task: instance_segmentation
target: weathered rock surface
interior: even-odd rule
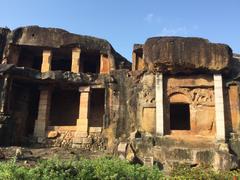
[[[234,54],[232,60],[231,66],[231,70],[229,74],[232,78],[232,79],[237,80],[239,80],[240,78],[240,55],[238,54]]]
[[[9,105],[3,101],[2,105],[6,107],[13,106],[14,112],[10,117],[7,126],[6,137],[8,138],[9,131],[14,131],[13,142],[24,142],[24,128],[20,126],[27,115],[27,109],[32,110],[27,103],[27,99],[31,99],[30,93],[46,88],[54,94],[54,89],[65,90],[74,90],[78,92],[79,87],[89,85],[88,89],[104,88],[104,113],[102,125],[93,128],[89,126],[89,131],[81,132],[70,128],[62,129],[58,127],[51,129],[46,137],[37,137],[37,142],[49,146],[88,150],[93,152],[103,151],[108,148],[108,152],[117,152],[120,157],[132,162],[139,162],[151,166],[157,162],[166,167],[178,163],[187,163],[192,165],[205,164],[210,164],[220,169],[231,169],[235,167],[235,155],[231,154],[226,143],[216,147],[216,142],[212,139],[208,141],[207,137],[214,138],[215,132],[213,76],[204,72],[224,72],[232,67],[232,61],[239,62],[238,58],[232,58],[232,51],[227,45],[213,44],[204,39],[196,38],[167,37],[161,38],[151,38],[143,45],[138,44],[134,46],[135,55],[141,60],[145,59],[146,67],[134,71],[129,71],[122,63],[126,60],[118,55],[107,41],[93,37],[76,35],[60,29],[31,26],[16,29],[8,34],[4,54],[7,58],[2,63],[10,63],[0,65],[0,72],[3,76],[2,80],[6,80],[5,85],[6,92],[0,96],[4,97],[7,91],[7,82],[13,79],[13,97],[22,97],[26,99],[18,99]],[[62,70],[55,70],[41,73],[38,69],[19,64],[11,65],[16,61],[8,61],[12,57],[6,55],[19,55],[18,50],[27,46],[33,49],[32,53],[35,54],[35,49],[39,50],[38,57],[42,56],[42,50],[60,48],[64,50],[68,49],[70,54],[73,47],[78,47],[82,50],[92,52],[99,51],[104,55],[108,55],[109,60],[115,59],[114,63],[124,68],[112,68],[109,74],[78,73]],[[189,134],[177,139],[164,137],[156,137],[156,110],[155,71],[167,72],[164,76],[164,112],[166,116],[164,133],[177,137],[177,133],[175,134],[170,132],[169,106],[171,102],[183,102],[189,104],[190,112],[190,123],[195,122]],[[22,148],[15,155],[20,159],[26,159],[27,155]],[[190,75],[173,75],[169,73],[190,72]],[[198,141],[194,141],[187,136],[195,135]],[[236,151],[239,151],[239,142],[236,142]],[[225,73],[223,76],[224,80],[229,74]],[[90,101],[90,113],[93,112]],[[4,116],[9,116],[7,109]],[[37,99],[33,104],[39,105]],[[35,121],[37,117],[33,117],[31,121]],[[11,118],[16,123],[11,124]],[[200,71],[205,73],[193,74]],[[18,138],[22,132],[22,139]],[[39,106],[38,112],[43,108]],[[84,103],[80,106],[87,107]],[[120,61],[115,60],[120,57]],[[237,74],[240,69],[236,69]]]
[[[16,29],[11,32],[11,43],[13,43],[19,45],[39,46],[46,47],[52,47],[57,48],[67,46],[79,45],[82,49],[100,50],[104,51],[101,53],[107,53],[112,50],[110,49],[112,48],[110,44],[105,40],[93,37],[87,36],[83,36],[70,33],[69,32],[62,29],[54,28],[45,28],[37,26],[30,26],[26,27],[20,27]]]
[[[0,159],[5,159],[5,154],[4,153],[0,148]]]
[[[0,60],[2,58],[4,47],[6,43],[7,39],[7,34],[11,31],[9,29],[5,28],[0,28]]]
[[[232,51],[230,47],[224,44],[220,44],[210,43],[208,40],[200,38],[194,38],[172,37],[153,37],[155,38],[150,38],[145,42],[143,50],[145,62],[149,69],[151,70],[167,72],[184,72],[189,71],[204,70],[218,72],[222,71],[228,68],[232,58]]]
[[[33,46],[49,48],[75,47],[79,47],[83,51],[89,51],[89,50],[97,52],[108,55],[115,59],[117,63],[116,65],[124,64],[124,67],[130,67],[131,64],[122,56],[114,50],[110,43],[106,40],[94,37],[74,34],[69,32],[62,29],[54,28],[45,28],[37,26],[27,26],[25,27],[20,27],[8,33],[7,40],[7,45],[16,45]],[[5,57],[7,57],[10,50],[6,49]],[[1,46],[1,28],[0,30],[0,48]]]
[[[32,158],[33,153],[32,152],[31,150],[19,147],[20,148],[17,148],[15,153],[15,157],[20,160],[20,159],[24,160],[22,159],[28,159]]]

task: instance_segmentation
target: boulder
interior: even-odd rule
[[[4,153],[0,148],[0,159],[5,159],[6,158]]]
[[[47,136],[49,139],[53,139],[58,137],[59,135],[58,131],[49,131]]]
[[[118,153],[125,154],[127,149],[128,143],[124,142],[120,142],[117,149],[118,151]]]
[[[20,160],[32,158],[33,152],[32,154],[32,150],[31,152],[30,150],[19,147],[18,149],[17,147],[15,154],[16,158]]]
[[[21,148],[17,148],[15,154],[16,158],[18,159],[22,159],[23,157],[23,153]]]
[[[143,158],[143,162],[145,166],[152,167],[154,162],[154,160],[152,156],[148,156]]]
[[[195,38],[173,37],[154,37],[150,38],[145,42],[143,50],[144,54],[144,60],[146,65],[150,70],[164,72],[171,72],[175,73],[182,72],[193,72],[198,70],[202,71],[221,72],[228,68],[232,59],[232,51],[230,47],[224,44],[220,44],[210,43],[208,40],[200,38]]]

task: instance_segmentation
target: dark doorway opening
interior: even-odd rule
[[[59,70],[66,71],[70,71],[71,69],[71,60],[69,59],[53,59],[52,61],[51,70],[54,71]]]
[[[71,49],[63,48],[59,48],[61,49],[54,49],[53,51],[53,55],[51,65],[51,70],[54,71],[60,70],[63,71],[71,71]]]
[[[94,52],[81,52],[81,58],[80,56],[81,62],[81,66],[80,64],[81,72],[86,73],[99,73],[100,69],[100,53]]]
[[[27,130],[26,132],[26,136],[32,136],[34,133],[35,121],[37,120],[38,112],[39,100],[40,96],[40,92],[38,86],[33,86],[30,90],[30,99],[29,106],[30,108],[28,117],[26,125]]]
[[[22,49],[21,50],[17,65],[17,66],[22,67],[32,68],[40,71],[41,70],[42,60],[42,50],[40,48],[36,48],[25,46],[20,48]]]
[[[12,133],[12,143],[15,145],[20,145],[26,142],[28,136],[29,137],[33,136],[35,123],[38,113],[39,95],[40,95],[38,87],[36,84],[25,83],[23,82],[13,81],[12,91],[10,101],[10,109],[12,112],[12,117],[14,124],[13,123],[13,128],[11,129]]]
[[[103,122],[104,110],[104,106],[105,100],[104,102],[105,96],[105,89],[92,89],[91,93],[90,102],[90,111],[89,118],[89,127],[103,127]]]
[[[190,113],[189,104],[181,103],[171,103],[170,106],[170,126],[171,130],[190,130]]]
[[[50,111],[50,125],[53,126],[75,126],[76,124],[76,120],[78,119],[79,111],[79,97],[80,95],[78,91],[76,90],[65,90],[57,89],[52,92],[51,106]]]

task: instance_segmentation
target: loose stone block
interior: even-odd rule
[[[154,162],[153,157],[144,157],[143,160],[143,162],[145,166],[152,167]]]
[[[126,153],[127,148],[128,144],[124,142],[120,142],[118,146],[118,152],[121,153]]]

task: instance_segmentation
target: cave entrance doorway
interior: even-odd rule
[[[100,52],[81,52],[81,58],[80,56],[81,62],[80,71],[84,73],[99,73],[100,71]]]
[[[59,71],[57,70],[66,71],[71,71],[71,59],[72,53],[71,49],[65,48],[60,48],[58,49],[54,49],[53,51],[53,55],[51,65],[51,70],[54,71]]]
[[[97,88],[99,89],[92,89],[91,92],[90,105],[89,122],[89,127],[103,127],[103,118],[105,111],[104,112],[105,96],[105,89],[101,88]]]
[[[190,130],[190,111],[189,104],[185,103],[170,103],[170,129],[173,130]]]
[[[79,97],[80,95],[78,90],[68,90],[58,89],[56,88],[52,93],[51,107],[50,110],[50,126],[75,126],[76,124],[76,120],[78,119],[79,109]]]
[[[25,82],[18,80],[13,80],[13,82],[10,99],[10,103],[9,107],[12,113],[12,117],[13,121],[11,123],[11,128],[9,134],[11,134],[8,138],[12,140],[10,140],[12,144],[13,145],[23,145],[23,143],[26,143],[27,138],[32,137],[34,132],[35,120],[37,120],[39,99],[40,93],[38,85],[36,84]]]
[[[22,46],[21,49],[18,61],[17,66],[22,67],[30,68],[41,71],[42,59],[42,49],[40,48],[26,46]]]

